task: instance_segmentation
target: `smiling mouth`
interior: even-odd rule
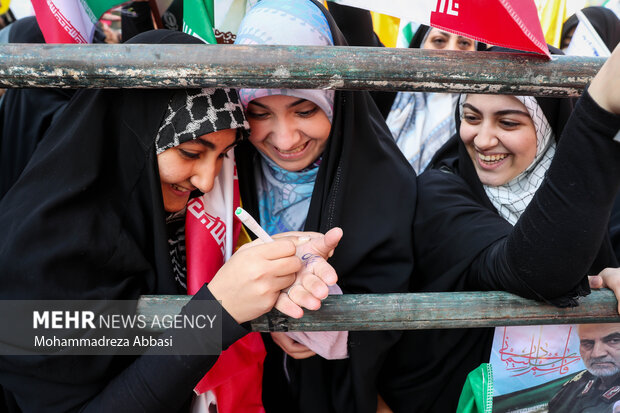
[[[170,184],[170,185],[174,191],[184,194],[185,194],[192,191],[192,189],[189,189],[176,184]]]
[[[293,155],[301,152],[306,149],[309,143],[309,141],[307,141],[301,145],[290,150],[283,150],[275,146],[273,147],[277,150],[276,151],[284,155]]]
[[[501,161],[508,157],[508,154],[485,155],[484,155],[478,152],[479,159],[483,162],[490,164],[496,163]]]

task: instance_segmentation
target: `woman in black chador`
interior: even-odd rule
[[[121,90],[79,90],[41,141],[21,175],[0,202],[0,225],[3,235],[0,256],[0,299],[7,300],[134,300],[145,294],[187,294],[184,234],[177,218],[183,215],[191,193],[211,193],[232,148],[248,133],[248,126],[236,91],[227,89],[165,90]],[[149,356],[151,349],[141,356],[0,356],[0,380],[9,412],[129,411],[166,412],[188,411],[195,386],[219,357],[204,355],[173,355]],[[200,284],[183,312],[189,316],[199,314],[198,300],[217,300],[222,306],[222,346],[224,350],[249,332],[242,324],[272,309],[283,289],[292,284],[302,267],[292,238],[265,244],[258,242],[242,247],[204,283]],[[135,37],[131,43],[202,43],[189,35],[164,30],[145,33]],[[208,329],[169,330],[174,342],[193,342],[206,347],[212,339]],[[206,261],[216,258],[205,248],[201,258]]]
[[[607,228],[612,202],[620,186],[620,144],[614,140],[620,126],[620,49],[617,49],[580,99],[571,116],[569,100],[498,95],[461,95],[459,111],[460,130],[437,154],[430,169],[418,177],[418,200],[414,230],[416,268],[411,289],[422,292],[500,290],[563,307],[577,305],[577,298],[590,293],[590,288],[611,284],[610,277],[617,278],[617,260],[610,243]],[[388,404],[397,411],[442,412],[455,411],[460,393],[468,373],[489,359],[494,329],[451,329],[407,332],[385,365],[382,391]]]

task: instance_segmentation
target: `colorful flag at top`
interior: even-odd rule
[[[408,0],[393,0],[389,2],[379,2],[375,0],[331,0],[333,2],[374,11],[417,23],[424,24],[490,44],[524,51],[533,52],[549,56],[549,52],[545,40],[537,12],[536,6],[532,0],[418,0],[414,3]]]
[[[32,4],[35,12],[37,21],[47,43],[91,43],[95,30],[95,26],[99,18],[108,10],[113,7],[123,3],[123,1],[115,0],[32,0]]]
[[[236,33],[243,18],[248,10],[249,11],[259,0],[183,0],[183,7],[184,12],[183,21],[183,31],[189,34],[199,38],[208,43],[215,44],[228,44],[233,43],[236,37]]]
[[[537,0],[537,8],[545,38],[548,44],[559,48],[560,46],[561,36],[563,23],[570,15],[567,10],[567,0],[547,0],[543,1]]]
[[[0,0],[0,15],[5,13],[8,11],[9,7],[10,0]]]

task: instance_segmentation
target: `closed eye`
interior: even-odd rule
[[[465,114],[464,113],[463,118],[467,123],[474,123],[478,121],[479,120],[478,116],[470,114]]]
[[[298,115],[302,117],[309,117],[313,115],[318,110],[318,106],[315,106],[311,109],[306,111],[302,111],[296,112],[297,114]]]
[[[518,122],[511,121],[507,120],[503,120],[499,122],[501,125],[507,128],[514,128],[520,125],[520,123]]]
[[[200,154],[198,153],[188,151],[181,148],[178,148],[178,150],[181,154],[184,157],[190,159],[198,159],[200,156]]]
[[[256,119],[263,119],[267,118],[268,114],[267,112],[256,112],[251,110],[247,110],[246,113],[246,114],[249,118]]]

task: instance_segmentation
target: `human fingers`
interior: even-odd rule
[[[272,332],[271,336],[274,342],[279,346],[290,356],[296,359],[301,359],[310,357],[316,354],[306,346],[302,344],[297,342],[288,336],[284,333],[278,332]]]
[[[316,297],[313,293],[308,290],[301,284],[295,283],[288,289],[286,293],[289,299],[294,303],[301,307],[305,308],[309,310],[318,310],[321,305],[320,299]]]
[[[615,293],[616,299],[620,302],[620,268],[613,268],[609,267],[602,270],[598,275],[602,280],[602,286],[610,289]],[[618,306],[618,311],[620,314],[620,304]]]
[[[269,243],[257,244],[252,247],[255,253],[260,254],[264,258],[269,260],[273,260],[285,257],[289,257],[295,255],[296,251],[296,247],[294,242],[289,239],[279,239]]]
[[[242,245],[238,248],[237,252],[246,250],[247,249],[261,245],[265,244],[263,241],[257,238],[257,239],[254,240],[250,242],[246,243]]]
[[[310,350],[306,350],[304,351],[300,351],[288,354],[293,358],[299,360],[309,358],[317,354],[314,351]]]
[[[116,21],[121,21],[121,17],[112,13],[109,13],[107,12],[102,15],[101,20]]]
[[[311,238],[322,237],[323,235],[322,233],[310,231],[288,231],[286,232],[280,233],[272,235],[272,238],[275,239],[290,237],[296,237],[294,238],[303,237],[307,237]]]
[[[329,248],[332,252],[333,254],[333,251],[337,246],[343,235],[343,231],[342,229],[338,227],[333,227],[335,228],[330,229],[325,235],[324,241],[327,248]]]
[[[590,288],[595,289],[599,289],[604,287],[603,280],[599,275],[595,275],[593,276],[588,276],[588,279]]]
[[[290,298],[286,292],[280,292],[274,307],[279,311],[293,318],[297,319],[302,317],[304,313],[302,308],[298,305],[293,302]]]
[[[338,226],[329,230],[324,236],[311,239],[311,244],[316,254],[321,256],[326,259],[332,256],[334,251],[343,235],[343,231]]]
[[[319,300],[326,298],[329,293],[329,288],[327,283],[316,274],[305,269],[298,274],[295,284],[300,284],[300,287],[305,290],[314,297]],[[317,269],[313,267],[313,270]]]
[[[312,265],[308,267],[313,275],[317,277],[321,284],[318,284],[314,277],[306,281],[314,283],[312,284],[304,284],[305,287],[319,298],[325,298],[327,294],[326,288],[337,283],[338,279],[338,276],[334,268],[325,260],[321,258],[317,258]],[[319,286],[324,283],[325,288]]]

